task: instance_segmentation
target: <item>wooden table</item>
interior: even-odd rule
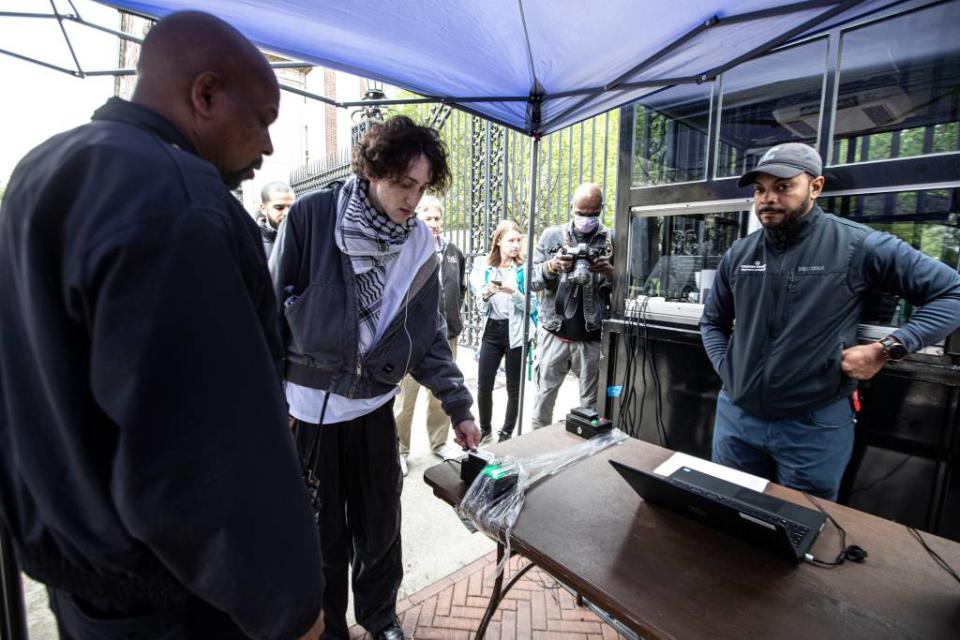
[[[847,544],[858,544],[870,553],[864,564],[847,563],[829,570],[803,563],[799,566],[642,500],[606,461],[612,459],[649,471],[671,456],[671,451],[631,438],[539,483],[529,490],[512,536],[512,548],[646,638],[724,638],[757,640],[763,638],[960,638],[960,585],[938,566],[903,525],[825,501],[819,501],[847,532]],[[555,425],[491,447],[495,453],[525,456],[563,449],[583,441]],[[456,506],[467,489],[459,478],[459,464],[447,462],[428,469],[424,477],[436,496]],[[839,535],[829,522],[812,548],[815,558],[833,560],[840,549]],[[960,570],[960,544],[923,533],[924,539],[956,570]],[[765,492],[812,508],[800,492],[771,484]]]

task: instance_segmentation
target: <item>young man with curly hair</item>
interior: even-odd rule
[[[396,618],[396,599],[402,576],[400,528],[400,494],[402,485],[393,402],[401,381],[408,372],[438,398],[453,424],[457,443],[477,447],[480,433],[470,412],[473,400],[452,357],[445,322],[439,311],[439,267],[430,230],[416,217],[415,209],[426,190],[443,191],[450,179],[445,149],[436,132],[401,116],[373,125],[355,147],[353,157],[354,177],[302,199],[293,206],[280,230],[271,264],[275,290],[282,305],[281,320],[286,349],[286,395],[302,455],[316,451],[314,471],[319,481],[321,542],[324,555],[326,638],[346,638],[347,572],[351,564],[356,620],[376,637],[388,640],[404,638]]]

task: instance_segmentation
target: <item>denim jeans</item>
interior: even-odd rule
[[[712,445],[712,458],[714,462],[760,476],[783,485],[831,500],[836,500],[841,480],[853,449],[855,417],[849,399],[844,398],[822,408],[790,419],[765,420],[747,413],[732,403],[722,390],[718,397]]]

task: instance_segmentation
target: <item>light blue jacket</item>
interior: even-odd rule
[[[523,345],[525,292],[525,264],[516,268],[518,289],[511,295],[512,303],[508,324],[509,328],[510,348],[516,348]],[[488,317],[491,307],[488,301],[484,299],[482,294],[496,268],[486,265],[486,257],[477,257],[470,278],[470,286],[475,296],[478,308],[483,317]],[[534,295],[531,299],[531,327],[528,338],[532,339],[535,334],[539,301]]]

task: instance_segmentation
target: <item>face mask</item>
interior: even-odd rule
[[[587,216],[573,215],[573,222],[575,230],[582,234],[588,234],[594,232],[599,226],[599,217],[595,216]]]

